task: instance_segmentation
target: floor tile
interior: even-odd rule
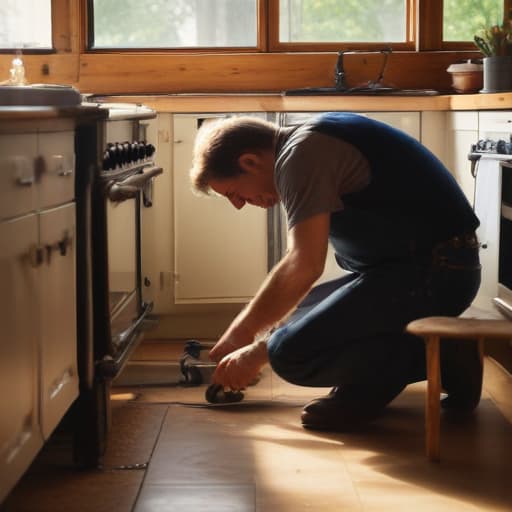
[[[182,512],[186,511],[193,512],[255,512],[255,490],[253,485],[232,485],[224,484],[210,485],[190,484],[188,485],[147,485],[143,488],[134,512]]]
[[[113,406],[113,435],[102,470],[78,473],[70,464],[69,444],[58,437],[48,444],[6,502],[0,512],[166,512],[170,511],[255,512],[391,512],[503,512],[512,510],[512,424],[507,420],[512,414],[512,379],[487,360],[482,401],[475,413],[465,417],[441,414],[441,463],[429,463],[425,456],[425,383],[411,385],[394,401],[381,418],[357,432],[343,434],[307,431],[299,425],[302,403],[325,393],[326,389],[307,389],[287,385],[266,368],[260,383],[248,389],[244,402],[227,406],[207,405],[204,398],[205,387],[159,386],[114,388],[120,399]],[[147,470],[120,469],[149,461]]]

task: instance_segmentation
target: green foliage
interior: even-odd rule
[[[503,18],[504,6],[504,0],[443,0],[443,41],[472,41],[474,35],[480,30],[490,26],[498,24]]]
[[[285,35],[285,40],[294,41],[329,42],[334,41],[359,41],[368,42],[397,41],[405,40],[405,4],[403,0],[281,0],[281,13],[285,14],[288,22],[285,31],[281,30],[281,35]]]
[[[485,56],[512,56],[512,18],[509,13],[509,19],[503,21],[501,25],[493,25],[481,30],[479,34],[475,35],[474,40],[476,45]]]
[[[192,7],[186,2],[171,2],[167,0],[153,0],[149,1],[133,0],[94,0],[94,22],[95,46],[102,47],[160,47],[164,40],[170,47],[174,43],[179,47],[179,39],[178,30],[184,18],[192,12]]]

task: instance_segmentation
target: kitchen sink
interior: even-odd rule
[[[439,91],[431,89],[404,89],[389,87],[357,87],[339,90],[333,87],[309,87],[311,88],[291,89],[283,92],[283,95],[288,96],[328,96],[357,95],[386,96],[390,95],[395,96],[429,96],[440,95]]]
[[[81,96],[77,89],[70,86],[59,85],[33,84],[34,85],[10,86],[0,86],[0,107],[40,107],[44,106],[49,107],[65,107],[76,106],[81,103]]]

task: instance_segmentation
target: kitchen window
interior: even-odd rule
[[[412,2],[405,0],[346,0],[342,2],[334,0],[280,0],[278,13],[279,25],[278,45],[282,43],[367,43],[406,43],[412,40],[412,34],[409,29],[408,16],[412,9]]]
[[[502,22],[503,15],[512,5],[512,0],[431,0],[424,2],[413,0],[88,0],[88,20],[89,28],[87,49],[92,50],[137,49],[142,50],[158,49],[188,51],[208,49],[270,52],[275,51],[330,51],[342,49],[380,49],[389,45],[395,50],[476,50],[472,37],[481,27]]]
[[[27,49],[48,50],[52,48],[52,17],[51,0],[2,0],[0,3],[0,50],[13,49]]]
[[[249,48],[256,49],[258,45],[258,0],[102,0],[91,0],[89,4],[89,15],[92,22],[90,29],[90,48],[95,49],[124,48],[153,49],[235,48]]]
[[[503,18],[504,6],[503,0],[443,0],[443,40],[448,42],[457,41],[472,41],[475,34],[483,27],[488,27],[494,25],[500,24]]]

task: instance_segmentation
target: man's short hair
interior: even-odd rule
[[[210,183],[212,179],[219,180],[231,178],[243,173],[238,163],[240,155],[249,152],[272,149],[275,143],[275,136],[277,132],[277,126],[260,118],[245,116],[237,116],[203,122],[195,140],[193,156],[193,165],[190,171],[190,177],[193,188],[197,191],[208,194],[210,190]]]

